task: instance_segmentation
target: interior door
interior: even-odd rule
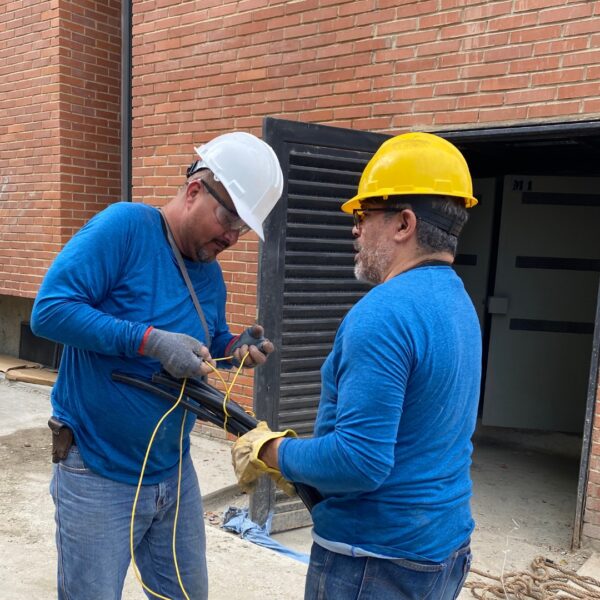
[[[473,180],[474,195],[478,200],[478,204],[468,211],[469,218],[459,238],[457,254],[454,264],[455,270],[463,281],[466,290],[469,294],[477,312],[481,326],[483,331],[487,296],[487,292],[493,236],[492,231],[495,206],[495,178]]]
[[[600,265],[600,244],[597,237],[600,226],[600,178],[506,176],[504,185],[494,292],[486,305],[491,315],[490,341],[483,410],[483,424],[490,425],[579,433],[583,427]]]

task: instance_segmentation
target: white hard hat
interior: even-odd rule
[[[283,176],[277,156],[269,145],[252,134],[244,132],[231,132],[219,136],[195,149],[201,160],[201,164],[212,171],[216,180],[221,182],[230,196],[240,218],[264,240],[264,236],[262,224],[269,214],[280,197],[283,189]]]

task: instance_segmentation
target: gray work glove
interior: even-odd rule
[[[249,356],[245,359],[243,367],[251,368],[265,363],[269,354],[274,351],[274,347],[273,343],[264,337],[264,330],[262,326],[257,324],[246,329],[243,333],[232,339],[225,351],[226,356],[232,355],[231,363],[238,367],[246,353],[249,352]]]
[[[148,335],[143,351],[144,355],[157,359],[168,373],[176,378],[182,378],[205,375],[213,371],[207,363],[212,361],[208,348],[196,339],[185,334],[170,332],[158,329],[152,329]]]

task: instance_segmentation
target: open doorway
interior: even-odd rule
[[[600,246],[597,235],[600,225],[600,179],[592,162],[598,160],[598,136],[576,137],[573,130],[556,127],[551,138],[547,128],[525,132],[517,127],[510,137],[494,141],[494,131],[472,143],[459,144],[471,165],[477,197],[481,199],[481,210],[474,210],[460,245],[456,269],[461,276],[477,308],[484,339],[484,365],[478,429],[475,436],[474,475],[476,493],[491,492],[486,504],[494,511],[515,510],[510,498],[519,498],[524,536],[539,536],[535,523],[554,523],[555,543],[565,547],[579,544],[589,453],[590,417],[595,399],[592,392],[597,370],[592,353],[600,271]]]

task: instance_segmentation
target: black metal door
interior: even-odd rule
[[[258,304],[259,321],[277,347],[277,355],[255,374],[255,407],[258,418],[267,420],[273,429],[292,428],[301,436],[312,432],[320,394],[320,368],[330,350],[340,321],[352,305],[369,289],[355,280],[353,272],[353,239],[351,233],[351,217],[340,210],[341,204],[355,194],[362,170],[372,155],[388,136],[324,126],[266,118],[262,136],[274,149],[280,161],[286,184],[283,195],[266,223],[265,242],[261,248],[259,263]],[[251,500],[251,517],[262,524],[270,510],[274,512],[272,527],[273,532],[309,524],[310,517],[300,502],[275,493],[267,480],[263,481]]]

